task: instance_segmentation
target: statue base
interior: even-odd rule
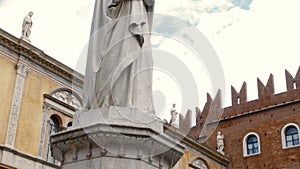
[[[31,43],[30,39],[26,38],[28,37],[21,36],[20,39],[29,43]]]
[[[122,107],[108,107],[86,112],[78,112],[73,120],[74,127],[64,132],[51,136],[51,147],[52,153],[55,159],[61,161],[62,169],[114,169],[118,168],[141,169],[168,169],[173,167],[181,157],[185,148],[180,144],[180,140],[175,137],[170,137],[163,132],[163,122],[152,113],[142,112],[134,109]]]

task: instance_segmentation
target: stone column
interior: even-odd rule
[[[163,122],[155,117],[153,114],[140,112],[134,109],[122,107],[111,107],[107,108],[103,108],[87,112],[78,112],[74,118],[73,123],[74,127],[67,131],[60,133],[51,136],[51,148],[55,159],[61,161],[62,169],[137,169],[169,169],[173,167],[182,156],[184,148],[176,137],[166,135],[163,131]]]
[[[17,65],[17,74],[16,78],[15,85],[10,113],[8,124],[7,133],[6,138],[5,145],[11,148],[13,148],[14,147],[15,139],[18,123],[19,115],[22,99],[24,83],[27,75],[28,67],[22,63],[20,61]]]

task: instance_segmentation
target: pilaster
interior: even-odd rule
[[[51,109],[51,106],[47,104],[44,104],[43,109],[43,114],[42,125],[40,139],[38,152],[38,156],[39,158],[43,158],[43,148],[45,144],[46,138],[45,139],[47,127],[47,118]]]
[[[20,109],[22,101],[22,97],[23,93],[24,83],[27,76],[28,66],[21,62],[18,62],[17,67],[17,74],[16,78],[15,85],[10,113],[8,125],[6,138],[5,145],[11,148],[15,147],[14,146],[17,129],[19,117]]]

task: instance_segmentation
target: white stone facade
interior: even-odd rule
[[[31,156],[6,147],[1,147],[0,145],[0,164],[2,164],[6,166],[10,166],[7,168],[29,169],[58,169],[59,167],[52,164],[46,162],[42,160]]]

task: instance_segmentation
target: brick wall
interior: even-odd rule
[[[300,125],[300,101],[291,103],[268,109],[254,112],[249,114],[224,120],[221,120],[217,128],[206,142],[209,147],[216,148],[216,132],[219,131],[224,135],[225,146],[224,150],[226,156],[228,156],[231,162],[231,167],[234,168],[252,169],[265,168],[269,169],[274,168],[300,168],[300,147],[297,147],[285,149],[282,148],[281,131],[284,126],[289,123],[295,123]],[[260,154],[251,156],[243,157],[243,138],[250,132],[254,132],[258,134],[260,138]]]

